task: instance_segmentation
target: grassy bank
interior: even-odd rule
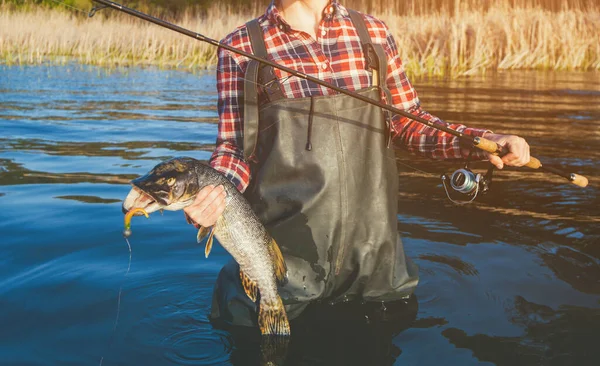
[[[512,0],[492,1],[451,0],[421,1],[403,1],[402,9],[382,11],[383,6],[372,13],[385,21],[394,34],[408,73],[412,76],[428,75],[455,76],[502,69],[600,70],[600,8],[578,1],[562,2],[560,7],[554,0],[523,1],[519,6]],[[0,62],[7,64],[33,64],[45,62],[68,62],[75,59],[82,63],[102,66],[137,65],[195,69],[213,67],[216,63],[216,48],[150,24],[107,10],[89,20],[83,12],[53,8],[30,6],[23,8],[2,4],[0,8]],[[264,9],[264,3],[249,11],[235,11],[230,7],[214,7],[200,15],[189,11],[178,16],[177,24],[218,39]],[[359,1],[353,8],[362,9]],[[378,2],[369,2],[371,8]]]

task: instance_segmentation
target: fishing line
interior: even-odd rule
[[[120,286],[118,296],[117,313],[114,326],[113,327],[113,331],[115,331],[117,327],[120,313],[120,308],[122,289],[124,283]],[[131,264],[132,258],[132,251],[131,246],[129,241],[126,237],[125,240],[127,242],[129,250],[129,256],[128,267],[126,272],[124,276],[124,282],[128,275],[130,271]]]
[[[404,166],[419,172],[426,174],[437,175],[434,173],[425,171],[414,167],[410,165],[398,160],[399,159],[393,159],[398,163]]]
[[[117,303],[117,311],[113,327],[111,336],[107,350],[111,349],[114,343],[115,336],[120,316],[121,299],[123,290],[126,280],[131,268],[132,258],[132,248],[130,243],[127,237],[124,237],[128,247],[129,255],[128,262],[128,266],[124,276],[118,292]],[[82,13],[89,17],[92,13],[84,10],[56,0],[50,0],[53,2]],[[104,358],[102,355],[98,366],[102,366]],[[91,11],[95,12],[95,7]]]
[[[107,350],[111,349],[114,342],[115,334],[118,324],[120,314],[120,310],[122,290],[125,283],[128,275],[130,271],[132,259],[132,249],[129,241],[127,237],[124,237],[125,240],[128,246],[129,252],[129,258],[127,270],[124,276],[118,293],[117,308],[117,312],[111,336]],[[102,366],[104,357],[102,355],[98,366]]]

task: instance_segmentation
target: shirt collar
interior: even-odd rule
[[[268,20],[271,24],[276,26],[283,30],[288,31],[291,29],[290,25],[285,21],[277,7],[279,0],[272,0],[270,4],[267,8],[265,14]],[[323,18],[336,17],[343,17],[348,15],[346,8],[339,4],[338,0],[330,0],[328,5],[324,8],[323,13]]]

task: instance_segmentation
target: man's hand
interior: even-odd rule
[[[216,187],[210,185],[201,189],[197,195],[193,204],[185,208],[184,211],[196,224],[205,227],[209,227],[214,225],[219,217],[223,212],[226,206],[225,197],[226,199],[226,193],[224,187],[220,185]]]
[[[501,158],[493,154],[487,153],[487,157],[491,163],[499,169],[503,168],[505,164],[509,166],[522,166],[528,163],[530,159],[530,148],[525,139],[515,135],[505,135],[486,132],[482,137],[492,141],[507,148],[509,152]]]

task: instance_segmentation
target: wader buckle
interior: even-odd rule
[[[279,81],[277,77],[274,72],[273,68],[267,65],[262,65],[264,66],[259,67],[259,71],[258,82],[261,87],[262,93],[259,93],[259,105],[266,103],[274,101],[285,98],[281,90]]]
[[[363,43],[362,48],[363,46],[363,53],[365,57],[367,65],[367,69],[370,70],[378,70],[379,68],[379,64],[378,60],[379,60],[376,52],[372,43],[368,42],[370,43]]]

